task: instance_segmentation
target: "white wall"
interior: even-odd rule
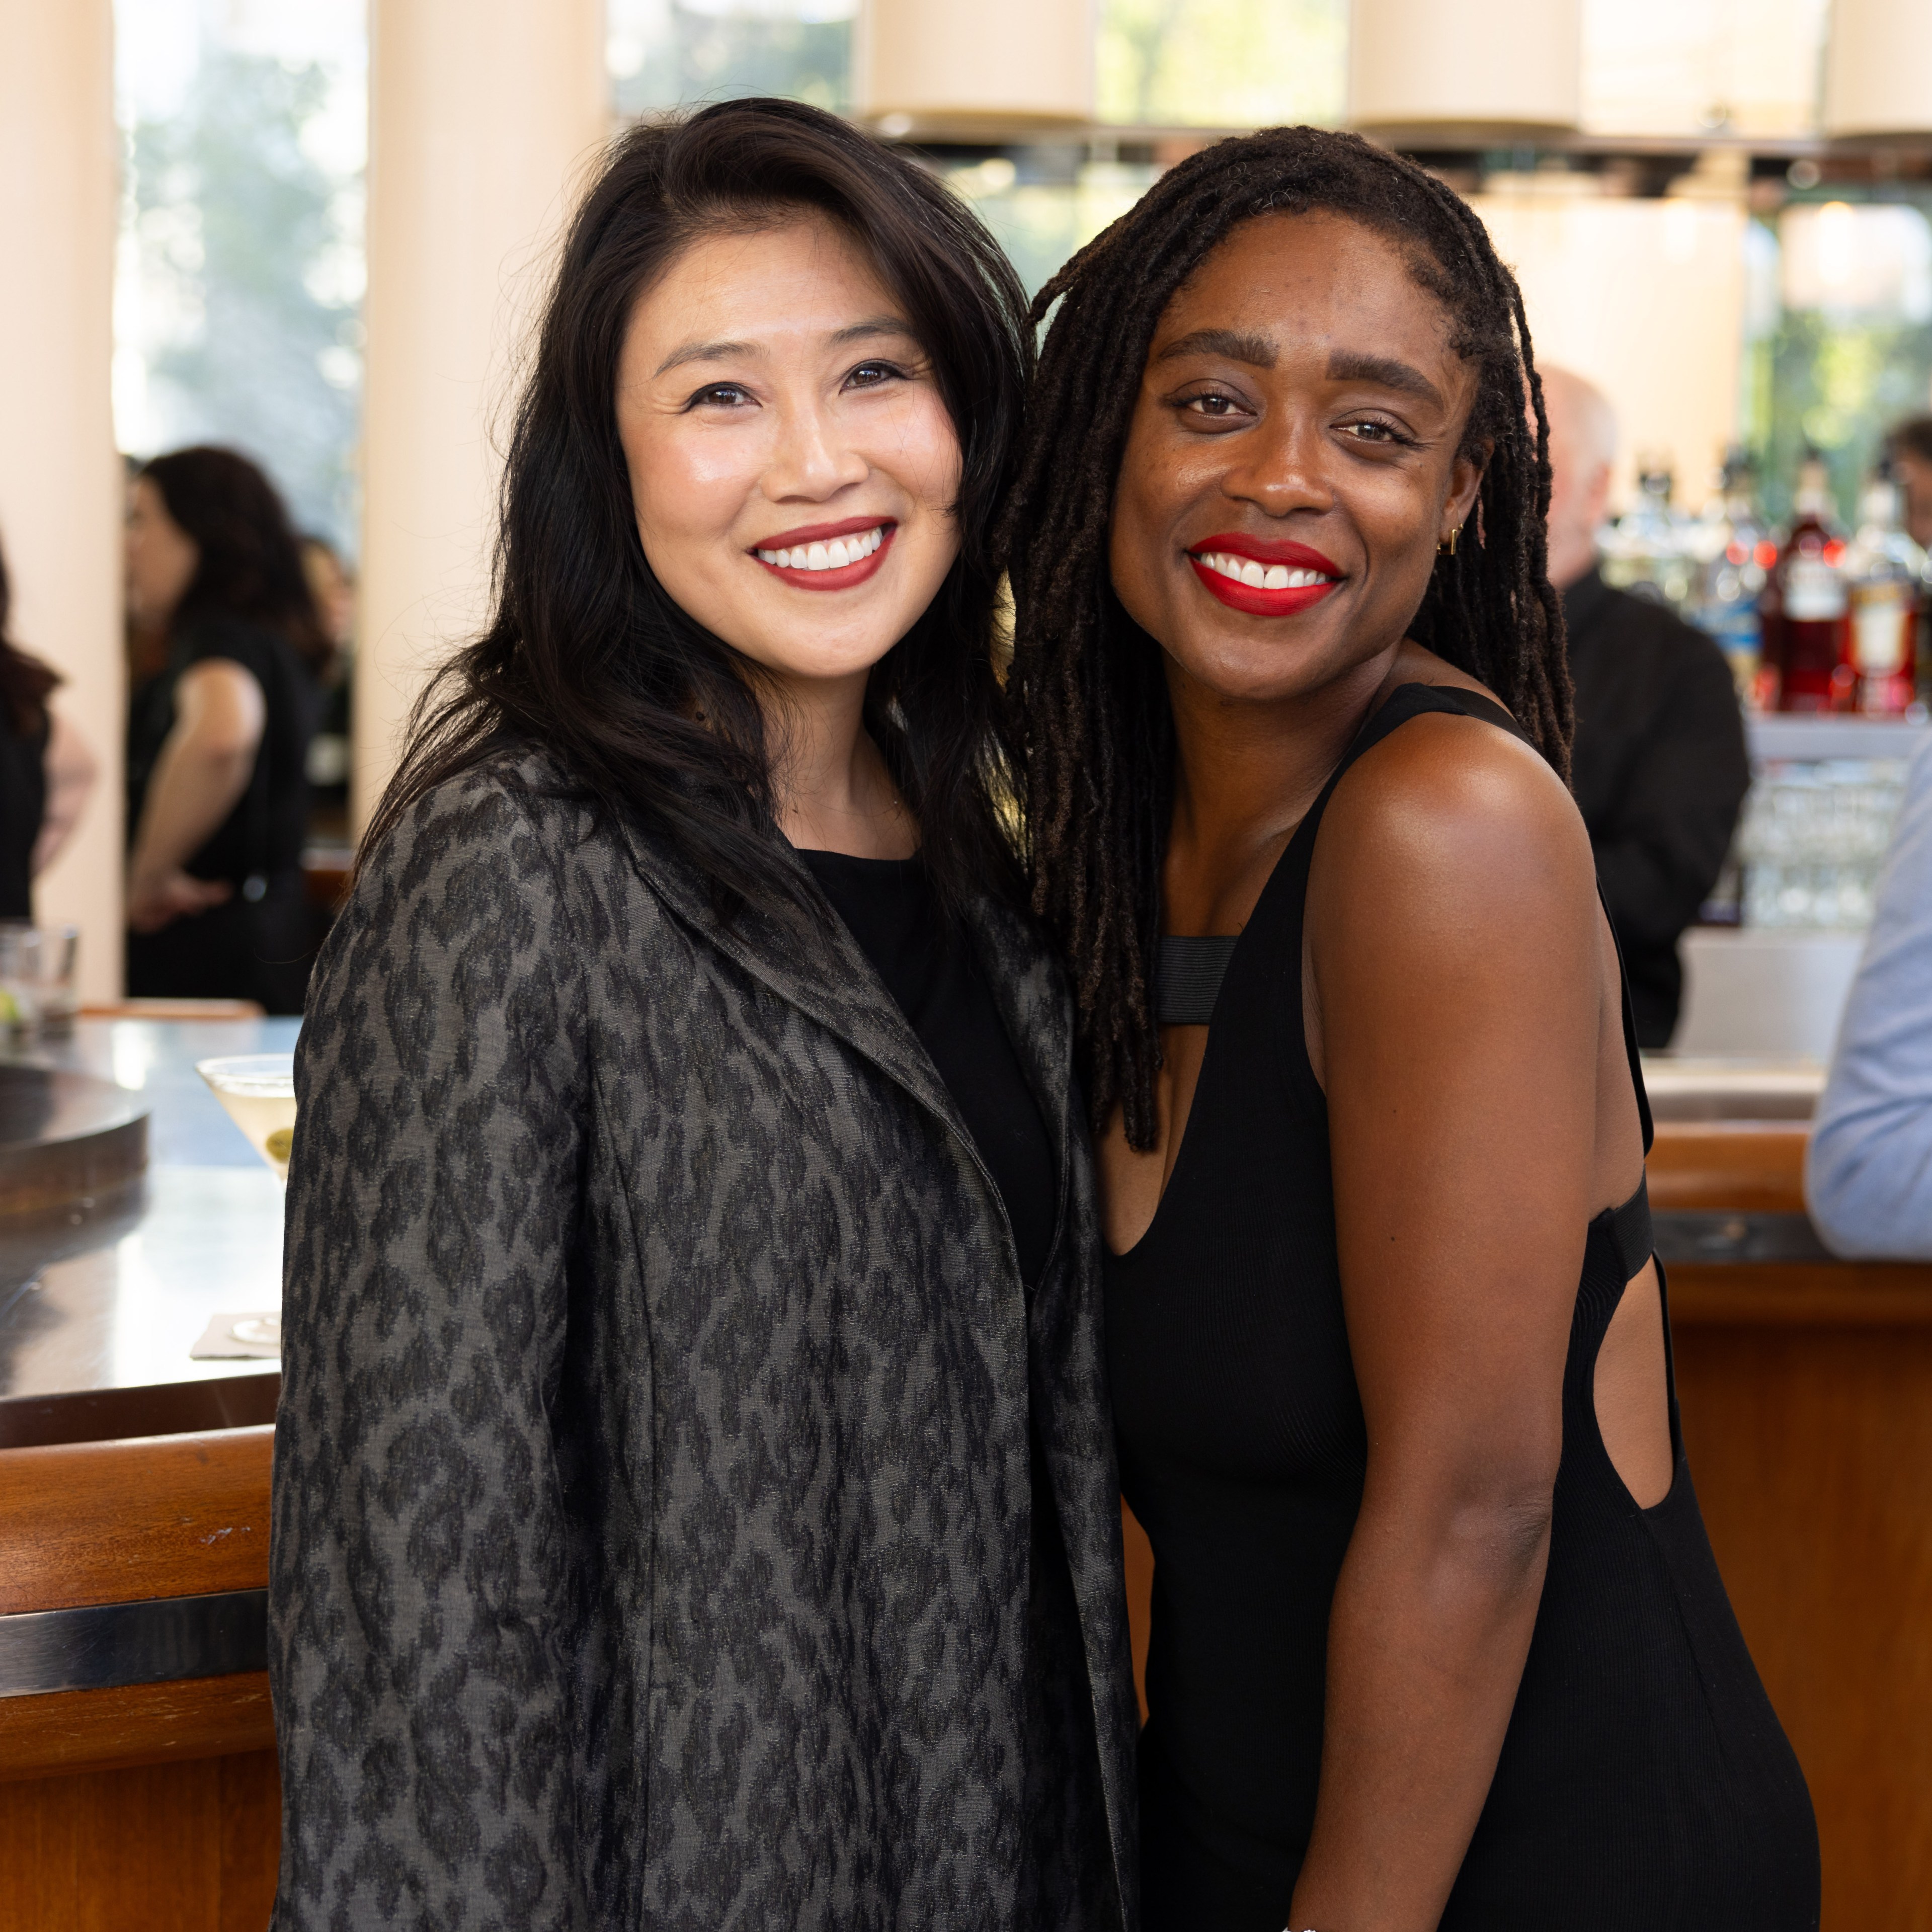
[[[104,777],[68,850],[37,885],[36,913],[44,922],[74,922],[82,929],[82,992],[91,999],[116,995],[122,982],[122,814],[120,741],[125,695],[120,611],[120,482],[111,413],[112,272],[116,225],[117,146],[113,114],[111,0],[0,0],[0,257],[8,272],[0,302],[0,532],[14,587],[14,639],[58,668],[68,680],[55,704],[82,725],[100,756]]]
[[[1621,440],[1612,503],[1628,506],[1637,455],[1654,449],[1670,452],[1677,480],[1677,505],[1694,512],[1702,506],[1725,445],[1736,438],[1738,421],[1744,296],[1744,211],[1741,196],[1686,195],[1655,200],[1540,193],[1528,184],[1477,196],[1473,202],[1522,286],[1537,359],[1571,368],[1604,388],[1618,411]]]

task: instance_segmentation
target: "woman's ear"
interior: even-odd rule
[[[1442,510],[1438,540],[1447,542],[1453,532],[1460,531],[1472,512],[1484,474],[1494,451],[1494,439],[1484,439],[1460,451],[1452,464],[1450,491]]]

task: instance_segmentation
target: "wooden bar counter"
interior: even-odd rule
[[[271,1310],[279,1302],[281,1190],[193,1072],[196,1058],[291,1046],[295,1022],[82,1022],[74,1040],[0,1064],[0,1084],[18,1089],[26,1066],[119,1080],[147,1119],[149,1162],[129,1174],[107,1171],[63,1203],[38,1198],[0,1216],[0,1932],[260,1932],[273,1906],[280,1810],[266,1664],[269,1465],[279,1366],[273,1360],[194,1361],[189,1352],[215,1313]]]
[[[1816,1810],[1824,1862],[1824,1932],[1932,1932],[1932,1264],[1836,1262],[1820,1249],[1803,1213],[1804,1119],[1662,1119],[1648,1166],[1649,1190],[1666,1268],[1682,1424],[1691,1474],[1730,1598],[1754,1657],[1805,1772]],[[1153,1558],[1130,1514],[1127,1563],[1137,1673],[1144,1670]],[[1702,1111],[1660,1100],[1660,1114]],[[1809,1114],[1805,1104],[1766,1110]]]

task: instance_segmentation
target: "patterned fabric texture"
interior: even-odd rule
[[[368,866],[318,964],[297,1060],[299,1112],[288,1196],[283,1394],[276,1438],[270,1649],[285,1808],[277,1932],[378,1926],[457,1929],[1118,1928],[1134,1920],[1133,1703],[1120,1575],[1118,1482],[1103,1377],[1093,1184],[1072,1084],[1071,1012],[1055,969],[1019,917],[987,904],[967,922],[1061,1156],[1054,1256],[1029,1298],[997,1195],[928,1056],[829,906],[823,935],[800,942],[748,916],[723,926],[699,879],[668,848],[570,803],[541,759],[503,758],[429,794]]]

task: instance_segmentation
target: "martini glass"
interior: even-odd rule
[[[196,1070],[256,1150],[286,1186],[296,1108],[291,1053],[213,1058],[196,1063]],[[237,1340],[251,1344],[280,1346],[279,1316],[250,1318],[235,1324],[231,1332]]]

